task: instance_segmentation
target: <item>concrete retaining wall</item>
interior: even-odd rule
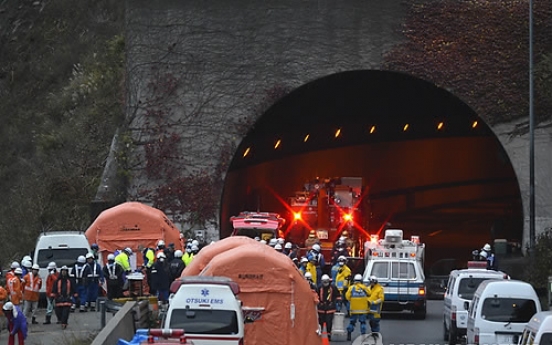
[[[96,337],[92,343],[92,345],[117,344],[120,339],[124,339],[129,341],[133,338],[136,331],[135,328],[135,316],[134,307],[138,304],[135,302],[126,302],[124,305],[108,323]]]

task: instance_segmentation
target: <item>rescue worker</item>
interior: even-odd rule
[[[313,245],[311,250],[308,252],[307,257],[309,260],[309,262],[314,262],[316,267],[317,277],[316,275],[317,278],[321,277],[322,273],[322,268],[325,267],[325,261],[324,257],[321,253],[321,248],[319,244],[314,244],[316,245]],[[319,280],[317,284],[320,284]]]
[[[310,273],[313,282],[318,288],[320,281],[319,283],[319,279],[322,275],[318,275],[318,272],[316,264],[316,259],[312,256],[306,265],[306,273]]]
[[[293,246],[291,242],[286,242],[284,246],[283,253],[289,257],[290,254],[292,250],[292,248]],[[290,257],[292,260],[293,258]]]
[[[46,291],[47,306],[46,310],[45,321],[43,324],[51,324],[51,319],[54,308],[54,300],[52,296],[52,291],[55,281],[57,281],[59,274],[57,271],[56,262],[50,262],[47,267],[48,271],[48,276],[46,280]],[[62,322],[58,318],[58,323]]]
[[[17,268],[13,270],[14,276],[11,277],[7,283],[7,290],[9,294],[9,298],[12,303],[17,306],[21,305],[22,295],[22,283],[21,279],[22,273],[22,268]]]
[[[321,278],[321,286],[318,293],[319,300],[318,309],[319,324],[322,328],[325,322],[327,330],[328,335],[328,339],[331,340],[331,333],[334,315],[336,311],[336,303],[339,296],[339,292],[336,287],[330,284],[330,277],[325,274]]]
[[[493,252],[490,244],[486,243],[480,251],[480,256],[485,258],[481,260],[487,262],[487,269],[493,270],[497,270],[498,268],[497,261],[496,263],[496,258]]]
[[[156,258],[159,253],[164,253],[166,255],[165,253],[166,245],[164,241],[165,240],[158,240],[157,244],[156,253]]]
[[[289,243],[291,248],[289,250],[288,256],[296,265],[299,264],[298,252],[298,248],[297,246],[293,244],[288,242]],[[287,247],[287,244],[286,245]]]
[[[192,260],[194,255],[192,252],[192,246],[190,242],[190,245],[186,247],[186,253],[183,254],[182,260],[184,263],[185,267],[186,267],[190,264]]]
[[[310,287],[312,291],[316,294],[318,293],[318,289],[316,285],[313,281],[312,279],[312,275],[310,272],[306,272],[304,276],[307,281],[308,282]]]
[[[85,312],[86,294],[86,281],[85,277],[86,260],[85,256],[82,255],[77,258],[77,262],[74,266],[72,270],[71,275],[73,277],[75,285],[74,288],[77,293],[74,297],[70,312],[74,312],[78,307],[80,312]]]
[[[155,261],[155,251],[153,248],[147,247],[147,248],[142,245],[139,245],[138,250],[142,253],[143,261],[143,267],[145,267],[148,286],[150,287],[150,293],[152,294],[156,294],[154,293],[156,292],[151,290],[151,270]]]
[[[368,297],[370,292],[369,288],[362,283],[362,275],[356,274],[354,277],[354,283],[349,288],[346,293],[346,298],[350,304],[350,321],[347,327],[347,340],[351,341],[351,335],[354,330],[357,321],[360,321],[360,334],[366,334],[366,320],[368,312]]]
[[[174,243],[169,243],[168,247],[166,249],[165,247],[164,254],[165,252],[167,262],[169,262],[169,263],[174,259],[175,245]]]
[[[342,236],[336,243],[333,250],[332,255],[332,264],[335,265],[338,263],[338,258],[341,256],[346,256],[344,257],[350,256],[350,253],[346,246],[345,241],[346,238]]]
[[[86,264],[84,272],[86,292],[85,299],[86,300],[85,309],[86,310],[90,309],[92,311],[96,311],[96,302],[98,298],[100,287],[104,282],[104,276],[102,268],[99,263],[96,262],[94,254],[88,253],[86,256]]]
[[[344,230],[341,235],[341,236],[345,238],[345,246],[348,252],[350,253],[353,249],[355,247],[355,243],[354,240],[349,237],[349,234],[347,230]]]
[[[94,257],[94,261],[95,260],[97,261],[99,258],[99,248],[98,244],[95,243],[91,245],[91,247],[92,253]]]
[[[110,253],[107,257],[107,263],[103,269],[103,273],[106,280],[107,290],[107,298],[111,300],[115,298],[121,297],[123,293],[124,277],[124,270],[120,265],[115,262],[115,255]]]
[[[300,261],[300,266],[298,268],[302,275],[304,276],[307,271],[307,265],[309,261],[308,260],[306,257],[302,257]]]
[[[32,262],[29,260],[24,260],[21,262],[22,276],[23,277],[28,273],[31,271],[32,266]]]
[[[271,238],[269,241],[269,246],[273,248],[277,245],[275,244],[278,244],[278,242],[276,238]]]
[[[2,308],[5,316],[8,321],[8,328],[9,334],[8,341],[8,345],[14,345],[16,334],[17,336],[19,345],[24,345],[24,341],[27,336],[27,322],[25,317],[19,306],[15,305],[11,302],[7,302]]]
[[[160,306],[166,305],[168,302],[170,283],[171,285],[169,266],[166,260],[165,253],[161,252],[157,254],[157,260],[152,270],[152,281],[153,287],[157,293],[158,299]]]
[[[318,243],[319,241],[316,235],[316,234],[315,230],[310,230],[309,234],[306,240],[305,241],[305,246],[310,249],[313,245]]]
[[[32,310],[31,319],[31,324],[39,324],[36,320],[36,312],[38,308],[39,296],[40,290],[42,286],[42,280],[39,275],[39,270],[40,268],[38,264],[34,264],[31,269],[31,272],[27,273],[22,279],[23,285],[23,313],[27,318]]]
[[[369,293],[368,301],[369,307],[368,318],[371,329],[371,332],[380,332],[380,323],[382,306],[384,301],[384,290],[382,286],[378,283],[377,277],[372,275],[369,279],[370,279]]]
[[[127,247],[122,251],[115,257],[115,262],[120,265],[125,273],[129,273],[131,272],[130,257],[133,253],[131,248]]]
[[[183,254],[181,250],[176,250],[174,254],[174,258],[169,264],[170,278],[171,282],[180,277],[185,267],[182,258]]]
[[[14,272],[16,268],[20,268],[20,264],[16,261],[15,261],[11,263],[10,267],[10,271],[7,272],[5,276],[6,278],[6,287],[7,289],[7,284],[11,278],[15,277],[15,273]]]
[[[60,270],[60,274],[53,286],[51,296],[55,301],[55,311],[57,319],[61,321],[62,329],[66,329],[68,324],[68,320],[73,300],[79,298],[76,288],[76,283],[69,275],[69,268],[66,266],[62,266]]]
[[[349,305],[348,301],[345,297],[345,295],[348,290],[349,285],[351,277],[351,271],[347,264],[347,258],[344,256],[340,256],[338,259],[338,268],[334,283],[336,287],[340,293],[340,297],[337,303],[337,311],[340,312],[343,304],[344,304],[347,312],[347,316],[349,316]]]

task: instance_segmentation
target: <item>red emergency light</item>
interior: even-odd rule
[[[482,268],[486,269],[487,267],[487,262],[485,261],[468,261],[467,266],[469,268]]]
[[[300,212],[295,212],[294,215],[294,219],[297,220],[301,220],[302,217]]]
[[[148,333],[148,337],[147,341],[150,345],[151,344],[155,343],[155,337],[161,337],[166,339],[171,338],[180,338],[179,341],[180,344],[187,344],[187,340],[185,334],[184,329],[150,329]]]
[[[353,215],[348,213],[344,213],[346,214],[343,214],[343,220],[346,221],[352,221],[353,219]]]

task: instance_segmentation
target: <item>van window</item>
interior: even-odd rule
[[[171,319],[169,327],[173,329],[177,328],[178,329],[182,328],[186,330],[186,333],[201,334],[238,334],[238,321],[236,312],[232,310],[216,310],[194,309],[173,309],[171,315]]]
[[[447,294],[453,295],[454,291],[455,279],[454,277],[450,277],[449,280],[447,287]]]
[[[481,311],[482,318],[488,321],[501,322],[523,323],[527,323],[536,312],[536,306],[534,300],[515,298],[493,298],[487,298],[483,301],[482,312]]]
[[[46,268],[49,262],[55,262],[58,268],[64,265],[71,266],[75,264],[77,259],[80,255],[85,255],[89,252],[87,248],[62,248],[60,249],[42,249],[38,251],[37,261],[38,265],[42,268]]]
[[[238,228],[234,230],[234,235],[237,236],[245,236],[254,239],[255,237],[259,237],[262,240],[268,241],[269,240],[276,237],[274,231],[269,230],[265,229],[243,228]]]
[[[539,344],[540,345],[552,345],[552,333],[550,332],[545,332],[547,333],[542,333],[541,338]]]
[[[372,268],[371,274],[369,275],[373,275],[381,279],[387,279],[389,278],[388,267],[388,262],[374,262]]]
[[[409,262],[392,262],[392,279],[416,279],[416,273],[415,268],[413,263]]]
[[[461,279],[458,286],[458,297],[464,299],[469,300],[473,299],[474,294],[481,282],[488,279],[489,278],[479,278],[467,277]]]

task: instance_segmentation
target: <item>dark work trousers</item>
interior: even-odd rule
[[[70,312],[71,307],[69,306],[56,306],[55,309],[55,311],[57,319],[61,321],[61,324],[66,325],[68,324],[68,320]]]
[[[325,322],[326,323],[327,333],[330,334],[332,329],[334,313],[328,313],[321,311],[318,312],[319,323],[322,328]]]

